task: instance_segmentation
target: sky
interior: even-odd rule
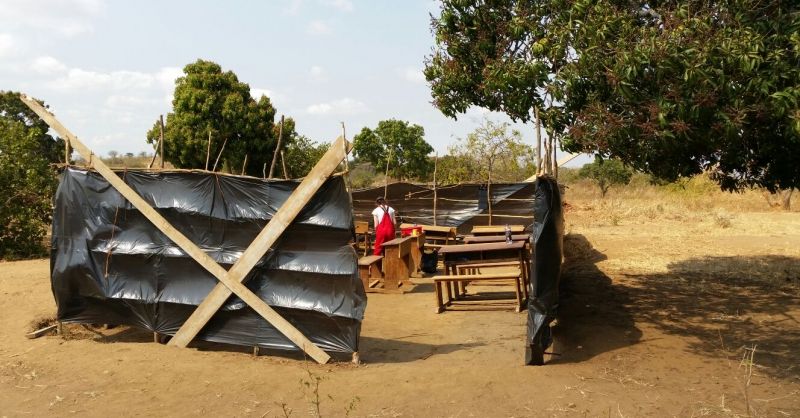
[[[340,134],[344,121],[349,139],[364,127],[375,128],[380,120],[395,118],[425,127],[425,139],[441,154],[474,129],[485,119],[511,122],[505,115],[474,107],[456,120],[443,116],[431,103],[430,91],[422,73],[425,57],[431,53],[434,41],[430,29],[430,14],[438,14],[438,2],[427,0],[326,0],[214,1],[0,0],[0,90],[20,91],[45,101],[60,121],[98,154],[152,151],[144,136],[160,115],[170,112],[175,79],[181,75],[183,66],[200,58],[216,62],[249,85],[254,98],[266,93],[280,114],[295,118],[297,132],[319,142],[330,142]],[[535,144],[534,124],[511,123],[529,144]]]

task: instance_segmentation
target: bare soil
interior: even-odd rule
[[[526,313],[479,310],[435,312],[430,281],[421,278],[415,292],[403,295],[370,294],[361,336],[361,367],[344,362],[320,366],[295,355],[275,353],[253,357],[248,348],[203,344],[184,350],[157,344],[149,333],[125,327],[109,329],[66,326],[65,335],[25,339],[34,324],[54,315],[47,260],[0,263],[0,417],[57,416],[235,416],[268,417],[302,416],[479,417],[598,416],[608,417],[717,416],[800,416],[800,214],[775,212],[714,215],[689,213],[681,216],[613,217],[590,205],[573,204],[567,214],[568,230],[560,319],[555,329],[555,353],[544,367],[523,367]],[[754,349],[752,366],[741,359]]]

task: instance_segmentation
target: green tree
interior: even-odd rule
[[[277,140],[278,128],[274,122],[276,112],[269,98],[262,95],[257,101],[251,97],[249,85],[240,81],[232,71],[223,72],[219,65],[210,61],[199,60],[184,67],[184,75],[176,80],[173,103],[173,111],[166,116],[164,150],[166,159],[181,168],[205,168],[208,154],[210,170],[220,154],[220,162],[228,171],[239,173],[247,156],[246,174],[262,177],[264,163],[269,166]],[[154,145],[159,141],[159,121],[153,127],[147,134],[147,142]],[[283,135],[290,138],[294,132],[294,121],[289,118],[284,124]],[[209,134],[211,138],[211,152],[208,153]],[[224,152],[220,153],[224,144]]]
[[[598,186],[601,192],[601,197],[605,197],[611,185],[625,185],[629,183],[634,173],[634,171],[627,167],[620,161],[616,159],[604,159],[597,157],[594,162],[582,166],[579,171],[579,176],[585,178],[593,180]]]
[[[437,183],[443,185],[456,184],[464,182],[480,182],[485,179],[481,176],[479,163],[472,155],[453,154],[451,149],[451,154],[445,155],[438,159],[437,168]]]
[[[775,0],[686,1],[496,0],[443,0],[441,15],[432,21],[437,45],[426,63],[425,75],[431,84],[434,104],[450,117],[463,112],[472,104],[507,113],[514,119],[528,120],[530,108],[542,106],[542,120],[549,134],[560,138],[565,150],[617,158],[636,169],[667,180],[690,176],[706,171],[725,191],[760,185],[772,191],[800,186],[800,167],[794,156],[800,155],[800,3]]]
[[[470,161],[461,169],[464,174],[472,176],[471,178],[465,178],[459,181],[515,182],[523,180],[534,174],[533,148],[524,143],[520,132],[516,130],[509,130],[509,123],[498,123],[485,119],[482,124],[457,144],[450,148],[450,154],[465,162]]]
[[[304,177],[322,157],[331,145],[327,143],[318,143],[311,140],[304,136],[297,135],[289,140],[284,152],[284,156],[288,174],[290,178],[295,178]]]
[[[38,256],[47,253],[43,241],[52,216],[52,205],[51,200],[57,186],[55,171],[50,164],[59,162],[63,156],[64,142],[47,134],[49,127],[19,99],[18,93],[10,92],[0,92],[0,189],[5,193],[0,199],[0,258],[10,258]]]
[[[433,168],[432,161],[426,156],[434,150],[424,139],[424,128],[418,125],[411,125],[407,122],[391,119],[378,122],[377,128],[373,130],[365,127],[354,138],[354,150],[357,157],[362,160],[370,162],[380,173],[385,169],[388,158],[389,161],[390,176],[399,179],[426,178]]]

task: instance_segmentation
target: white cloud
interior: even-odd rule
[[[154,105],[155,101],[152,99],[140,96],[128,95],[119,95],[115,94],[108,97],[105,102],[107,106],[115,108],[126,108],[142,106],[148,105],[146,106]]]
[[[162,67],[155,75],[155,77],[159,83],[163,86],[172,90],[174,87],[176,79],[184,75],[182,69],[177,67]]]
[[[367,106],[363,102],[350,98],[344,98],[337,100],[324,103],[320,103],[311,105],[306,108],[306,112],[313,115],[353,115],[367,112],[368,110]]]
[[[10,34],[4,33],[0,33],[0,57],[8,56],[15,52],[17,48],[14,38]]]
[[[320,20],[313,20],[308,24],[307,29],[307,33],[314,35],[321,35],[330,33],[331,30],[328,24]]]
[[[105,10],[105,2],[101,0],[40,0],[36,1],[24,0],[3,0],[3,4],[0,8],[0,27],[15,29],[33,29],[45,34],[55,34],[67,37],[72,37],[80,34],[92,32],[93,28],[92,21]]]
[[[116,90],[141,89],[150,88],[157,81],[155,75],[151,74],[133,71],[122,71],[102,72],[90,71],[77,68],[73,68],[68,71],[66,75],[58,78],[48,83],[50,87],[56,90],[78,90],[105,89]]]
[[[324,68],[315,65],[309,70],[309,74],[312,81],[319,82],[327,81],[327,75]]]
[[[251,95],[256,101],[259,100],[262,95],[266,96],[271,99],[273,98],[274,92],[268,89],[259,88],[255,88],[251,87],[250,89],[250,93]]]
[[[322,3],[328,6],[333,7],[342,11],[349,12],[353,11],[354,6],[351,0],[323,0]]]
[[[31,67],[32,70],[40,74],[47,75],[59,74],[64,72],[67,70],[67,66],[55,58],[51,56],[40,56],[35,59],[32,64]]]
[[[425,84],[425,77],[422,70],[418,68],[411,67],[408,67],[397,70],[398,75],[405,80],[415,84]]]
[[[287,5],[282,9],[282,14],[293,16],[298,14],[303,5],[304,1],[302,0],[289,0]]]

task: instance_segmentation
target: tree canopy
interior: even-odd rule
[[[275,123],[276,111],[269,98],[263,95],[257,100],[251,97],[249,85],[240,81],[232,71],[223,72],[221,66],[211,61],[198,60],[183,68],[184,75],[176,80],[172,111],[166,117],[164,148],[165,158],[179,168],[205,168],[208,154],[210,170],[225,144],[220,160],[231,172],[240,172],[247,156],[246,173],[255,176],[262,176],[264,163],[269,166],[277,142],[278,128]],[[147,142],[155,145],[159,137],[159,121],[147,134]],[[284,138],[294,135],[294,121],[290,118],[285,120],[283,131]],[[211,152],[207,153],[209,134],[211,138]]]
[[[354,138],[354,152],[359,159],[370,162],[379,172],[385,169],[388,159],[391,176],[399,179],[424,178],[432,171],[433,165],[432,161],[426,156],[433,151],[433,147],[424,140],[424,128],[418,125],[412,125],[405,121],[392,119],[380,121],[375,129],[364,127]]]
[[[63,157],[64,141],[48,134],[48,126],[19,99],[19,94],[14,92],[0,92],[0,189],[6,192],[0,199],[0,258],[19,257],[29,257],[43,254],[46,250],[43,240],[52,216],[52,205],[51,200],[57,186],[55,171],[50,164],[59,162]]]
[[[533,107],[540,108],[543,123],[549,134],[560,139],[565,150],[617,158],[634,168],[666,180],[707,172],[726,191],[751,186],[762,186],[771,190],[800,186],[800,167],[793,156],[800,155],[800,4],[775,0],[689,1],[492,0],[442,0],[441,14],[431,22],[437,44],[426,62],[425,75],[431,86],[434,103],[444,114],[453,117],[474,105],[505,112],[515,120],[530,120]]]

